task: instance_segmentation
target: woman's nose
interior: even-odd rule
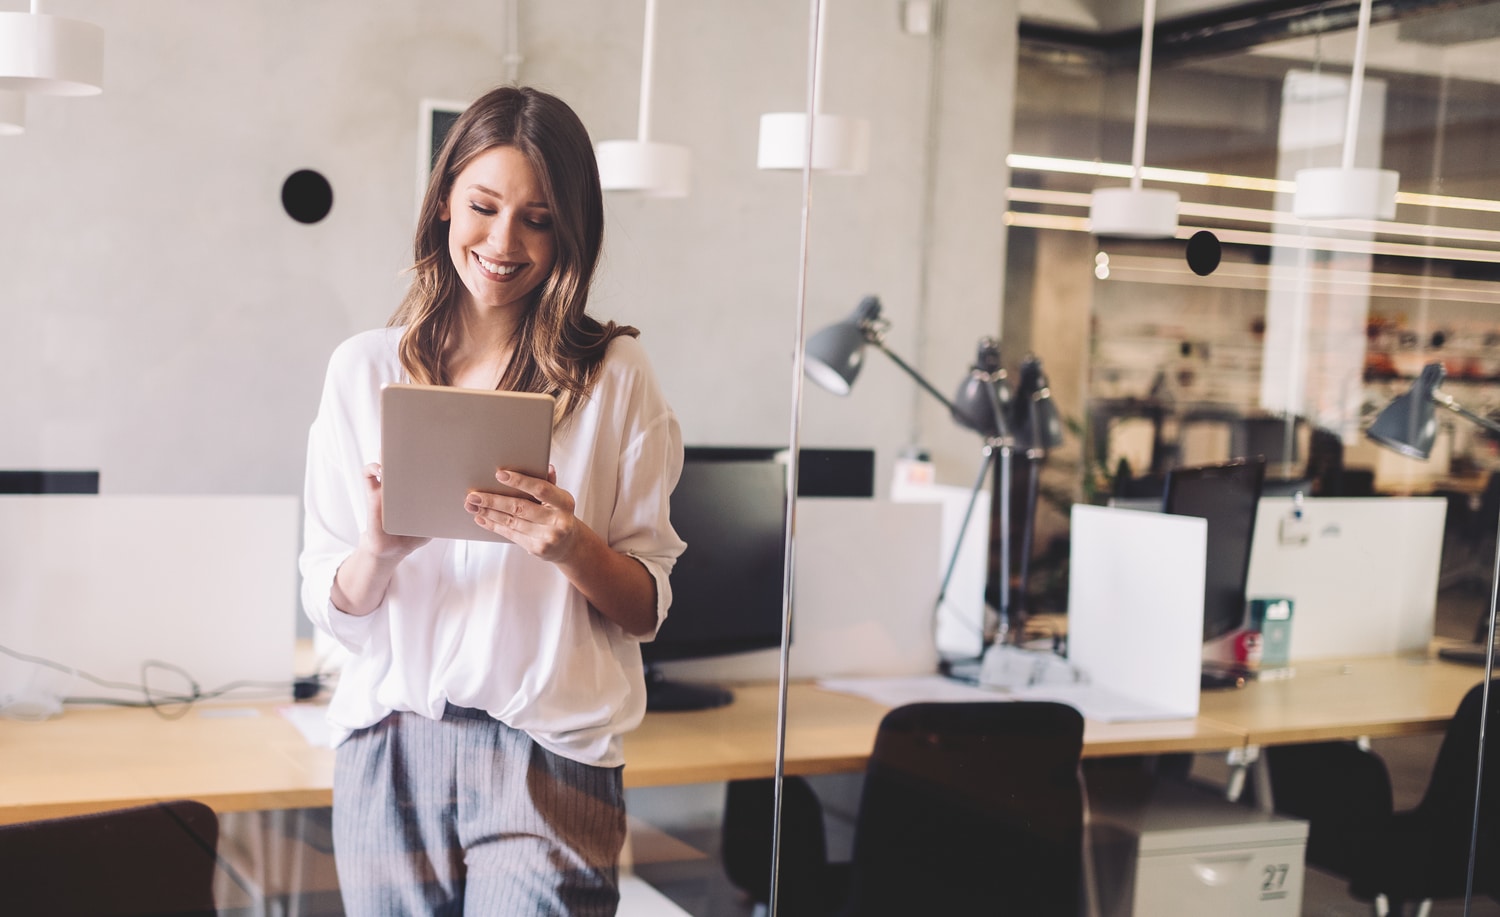
[[[508,253],[515,235],[515,228],[513,220],[501,217],[495,220],[490,227],[489,242],[499,254]]]

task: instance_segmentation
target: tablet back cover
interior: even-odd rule
[[[501,542],[509,540],[479,527],[463,506],[469,491],[507,492],[495,479],[496,469],[503,467],[546,479],[548,466],[554,403],[549,395],[390,383],[382,389],[382,481],[384,497],[384,528],[393,534]]]

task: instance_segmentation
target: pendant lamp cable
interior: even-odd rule
[[[519,0],[508,0],[508,31],[507,52],[503,58],[503,62],[506,68],[507,82],[512,85],[519,85],[520,79],[520,71],[524,58],[520,50]]]
[[[654,62],[654,37],[656,13],[656,0],[646,0],[639,110],[638,115],[638,140],[643,143],[649,141],[649,129],[651,110],[651,91]]]
[[[1141,190],[1150,85],[1156,4],[1155,0],[1145,0],[1144,6],[1134,129],[1132,149],[1132,170],[1130,188],[1136,191]]]
[[[1362,100],[1367,42],[1372,10],[1372,0],[1361,0],[1359,9],[1355,50],[1348,103],[1344,144],[1342,154],[1342,166],[1345,170],[1354,168],[1355,151]]]

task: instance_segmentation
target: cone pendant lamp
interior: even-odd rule
[[[1350,219],[1389,220],[1394,219],[1399,176],[1394,170],[1355,167],[1355,154],[1362,101],[1366,50],[1371,14],[1372,0],[1361,0],[1358,19],[1356,46],[1350,85],[1341,165],[1337,167],[1309,168],[1297,171],[1293,208],[1294,216],[1310,220]]]
[[[1125,188],[1101,188],[1092,192],[1090,208],[1090,231],[1096,235],[1136,238],[1174,238],[1177,231],[1179,195],[1174,191],[1142,188],[1142,178],[1156,6],[1155,0],[1145,0],[1143,17],[1132,153],[1132,171],[1130,185]]]
[[[684,146],[655,142],[650,139],[651,89],[653,76],[656,12],[657,0],[646,0],[646,5],[637,140],[605,140],[595,146],[602,188],[607,191],[634,191],[656,197],[683,197],[689,193],[691,178],[691,151]]]
[[[762,170],[802,170],[808,159],[808,129],[810,120],[813,128],[811,166],[814,171],[845,175],[863,174],[869,165],[870,125],[867,119],[821,113],[827,0],[818,0],[815,41],[812,112],[780,112],[763,114],[760,120],[757,165]]]

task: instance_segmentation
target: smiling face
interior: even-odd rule
[[[529,307],[533,294],[550,275],[557,257],[552,216],[544,190],[525,154],[513,146],[496,146],[478,155],[459,172],[441,209],[440,219],[448,221],[448,249],[454,266],[467,293],[465,305],[485,315],[498,310],[514,312],[517,317]]]

